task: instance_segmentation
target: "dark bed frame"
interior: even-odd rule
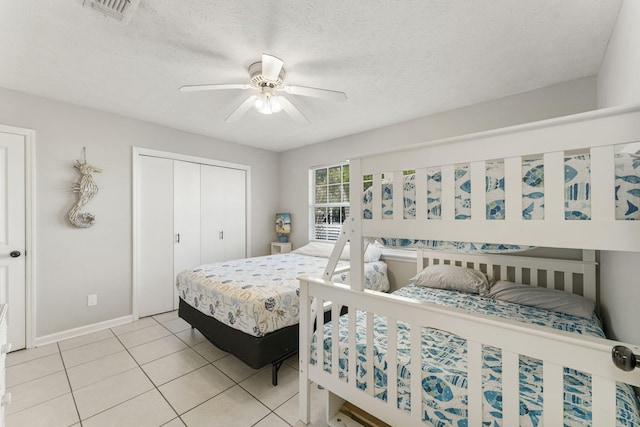
[[[199,331],[212,343],[217,347],[233,355],[252,368],[259,369],[272,363],[272,385],[277,386],[277,374],[284,361],[288,358],[298,353],[299,341],[299,324],[289,326],[272,332],[261,337],[253,336],[224,324],[216,319],[201,312],[180,298],[178,314],[183,319]],[[331,309],[324,312],[324,323],[331,321]],[[346,314],[349,307],[341,306],[340,315]]]
[[[252,368],[259,369],[270,363],[272,367],[272,385],[277,386],[277,373],[285,360],[298,352],[299,334],[299,328],[297,324],[277,330],[260,337],[253,336],[224,324],[212,317],[206,315],[190,305],[180,298],[178,315],[199,331],[212,343],[217,347],[233,355]]]

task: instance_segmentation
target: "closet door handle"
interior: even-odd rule
[[[175,238],[175,242],[178,243],[180,243],[180,233],[177,233]]]
[[[219,234],[219,239],[222,239],[220,240],[224,239],[224,231],[220,231]]]

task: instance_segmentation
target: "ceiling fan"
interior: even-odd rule
[[[249,111],[250,107],[255,107],[261,114],[273,114],[283,110],[298,124],[310,124],[309,120],[285,97],[277,93],[283,92],[294,95],[311,97],[338,102],[346,101],[347,97],[344,92],[301,86],[284,85],[285,71],[282,60],[274,56],[262,53],[262,61],[254,63],[249,67],[250,83],[212,84],[188,85],[182,86],[178,89],[183,92],[214,90],[228,90],[233,89],[250,90],[254,93],[230,114],[225,121],[230,122],[236,121]]]

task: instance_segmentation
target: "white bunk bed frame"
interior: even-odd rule
[[[472,263],[502,277],[513,270],[516,282],[528,273],[531,285],[538,285],[539,272],[546,271],[546,286],[555,287],[558,273],[567,292],[574,292],[574,274],[582,275],[582,295],[597,300],[595,250],[640,251],[640,221],[615,220],[614,145],[640,142],[640,106],[602,110],[437,141],[350,160],[352,217],[346,224],[339,243],[351,240],[351,287],[316,278],[300,277],[300,420],[307,425],[310,419],[310,381],[327,388],[327,422],[331,425],[347,425],[347,419],[338,411],[343,402],[348,401],[391,425],[423,425],[421,405],[411,405],[411,414],[396,407],[397,375],[395,369],[387,369],[387,401],[373,397],[373,386],[364,391],[356,387],[356,369],[349,369],[348,382],[338,378],[338,369],[323,371],[320,353],[317,366],[308,363],[316,313],[322,313],[322,305],[331,302],[332,319],[337,319],[342,305],[349,307],[349,367],[355,366],[355,311],[363,309],[367,314],[367,384],[373,384],[373,314],[387,316],[389,326],[400,320],[411,325],[411,358],[420,361],[420,327],[428,327],[446,330],[467,339],[468,352],[468,405],[470,426],[480,426],[482,419],[482,344],[501,348],[503,361],[503,390],[518,390],[518,355],[527,355],[543,361],[544,406],[543,417],[545,426],[563,425],[563,367],[573,368],[592,375],[592,419],[595,426],[615,425],[616,407],[616,381],[640,387],[640,370],[624,371],[612,364],[612,348],[621,344],[640,354],[640,347],[605,339],[579,336],[538,326],[503,320],[362,289],[363,251],[369,237],[391,237],[415,239],[499,243],[583,249],[583,261],[575,261],[496,255],[445,254],[418,250],[418,271],[427,263],[445,262]],[[484,191],[471,193],[472,219],[454,220],[454,164],[470,163],[472,188],[484,188],[485,161],[505,159],[505,220],[485,220]],[[442,178],[442,219],[427,219],[426,197],[417,197],[417,218],[403,219],[403,191],[393,191],[393,219],[381,219],[381,174],[393,173],[393,189],[402,189],[402,170],[416,170],[416,195],[426,195],[426,169],[441,166]],[[564,220],[564,153],[577,150],[591,153],[591,220]],[[522,220],[522,158],[543,155],[545,168],[545,212],[543,220]],[[503,393],[503,426],[519,425],[519,393]],[[373,219],[362,219],[361,183],[363,175],[373,175]],[[396,328],[388,326],[388,359],[396,360]],[[411,381],[411,395],[422,401],[420,381]],[[410,366],[411,378],[422,378],[421,365],[417,363]],[[332,361],[338,361],[338,340],[332,340]],[[317,328],[317,343],[323,343],[323,329]],[[332,322],[332,336],[338,336],[338,322]],[[327,268],[337,261],[340,247]]]

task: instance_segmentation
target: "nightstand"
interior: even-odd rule
[[[271,242],[271,253],[272,255],[277,254],[282,254],[291,252],[292,248],[292,243],[290,242]]]

